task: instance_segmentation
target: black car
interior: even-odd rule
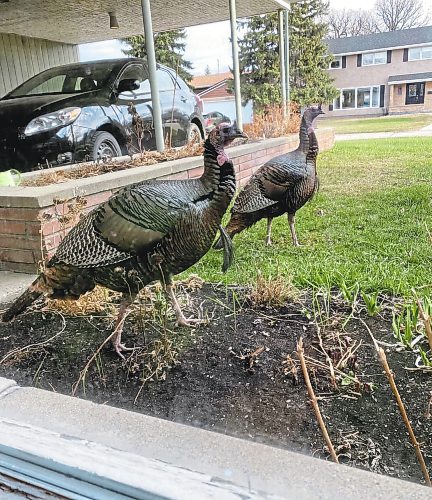
[[[138,58],[130,58],[64,65],[47,70],[29,79],[0,100],[0,170],[15,168],[23,172],[34,170],[43,166],[51,166],[82,161],[103,159],[155,148],[156,144],[153,126],[150,86],[146,61]],[[182,146],[190,140],[199,140],[204,137],[204,126],[201,101],[174,71],[159,64],[157,70],[164,134],[167,141],[173,146]]]

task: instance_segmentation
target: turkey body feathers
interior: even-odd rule
[[[132,296],[149,283],[160,279],[164,284],[170,284],[173,275],[178,274],[197,262],[210,248],[225,212],[235,192],[235,177],[233,164],[225,154],[223,164],[218,163],[224,144],[233,138],[242,136],[238,128],[225,128],[225,136],[217,129],[206,142],[204,160],[204,175],[199,179],[187,181],[146,181],[127,187],[81,219],[60,244],[55,255],[47,262],[46,269],[24,294],[4,313],[3,320],[9,320],[21,312],[41,294],[53,297],[75,298],[92,289],[98,284]],[[224,268],[231,259],[229,242],[225,239],[226,256]]]
[[[294,226],[294,213],[311,199],[317,190],[319,183],[316,171],[316,158],[318,154],[318,142],[312,125],[315,118],[322,112],[320,107],[309,107],[303,115],[299,135],[299,147],[294,151],[274,157],[263,165],[250,179],[238,195],[231,210],[231,218],[226,228],[230,238],[264,218],[268,218],[268,231],[267,240],[270,245],[271,222],[273,218],[287,213],[290,218],[290,225],[294,244],[298,244]],[[214,246],[221,249],[221,239]]]

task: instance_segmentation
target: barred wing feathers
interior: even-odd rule
[[[307,172],[305,166],[305,158],[303,154],[286,154],[274,158],[265,164],[254,174],[236,199],[232,211],[234,213],[249,213],[261,210],[276,204],[283,200],[289,187],[293,186],[305,179]]]
[[[89,214],[75,226],[59,246],[54,259],[74,266],[88,268],[115,264],[128,259],[137,253],[144,252],[152,248],[169,232],[174,228],[177,223],[186,213],[191,205],[185,201],[178,200],[162,192],[158,187],[151,184],[144,186],[135,186],[119,193]]]

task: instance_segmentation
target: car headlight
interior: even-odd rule
[[[39,116],[30,121],[26,127],[24,133],[27,136],[32,135],[50,130],[68,125],[74,122],[79,116],[81,112],[81,108],[77,107],[70,107],[55,112]]]

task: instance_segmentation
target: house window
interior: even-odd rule
[[[432,59],[432,45],[429,46],[419,47],[408,48],[408,60],[411,61],[425,59]]]
[[[333,109],[358,109],[379,107],[380,95],[380,86],[371,86],[369,87],[363,87],[348,89],[340,89],[340,95],[334,100]]]
[[[330,63],[329,68],[330,69],[338,69],[342,68],[342,56],[334,56],[334,60]]]
[[[373,65],[382,64],[386,64],[387,62],[387,52],[377,52],[375,53],[368,53],[362,54],[362,66]]]
[[[342,89],[341,93],[341,97],[342,109],[353,108],[355,108],[355,89]]]

